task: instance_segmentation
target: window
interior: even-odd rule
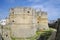
[[[14,13],[15,12],[12,12],[12,16]]]
[[[28,10],[27,13],[30,13]]]
[[[39,23],[39,22],[40,21],[36,22]]]
[[[6,37],[8,36],[7,34]]]
[[[13,19],[12,22],[15,22]]]

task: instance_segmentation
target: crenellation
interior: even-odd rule
[[[47,17],[47,12],[42,11],[41,14],[43,16],[45,16],[46,15]]]

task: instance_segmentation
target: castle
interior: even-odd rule
[[[42,11],[40,10],[41,11],[36,11],[35,9],[27,7],[15,7],[17,8],[12,8],[10,9],[10,13],[9,17],[7,21],[7,25],[9,22],[10,26],[10,31],[11,29],[10,34],[10,36],[14,38],[24,38],[31,37],[35,35],[37,30],[48,30],[49,29],[48,25],[48,21],[47,12]]]

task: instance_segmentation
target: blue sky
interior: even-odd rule
[[[60,18],[60,0],[0,0],[0,19],[6,18],[9,14],[9,10],[10,8],[23,6],[32,7],[38,10],[40,8],[42,10],[47,12],[48,14],[48,19],[51,20],[57,20],[55,19]]]

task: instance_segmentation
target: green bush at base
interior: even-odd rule
[[[26,40],[24,39],[29,40],[36,40],[40,37],[42,36],[47,40],[50,36],[52,34],[53,30],[49,29],[50,30],[39,31],[40,30],[36,31],[36,35],[32,37],[28,38],[23,39],[25,38],[19,38],[17,39],[20,40]],[[12,40],[14,40],[18,38],[12,38]]]

